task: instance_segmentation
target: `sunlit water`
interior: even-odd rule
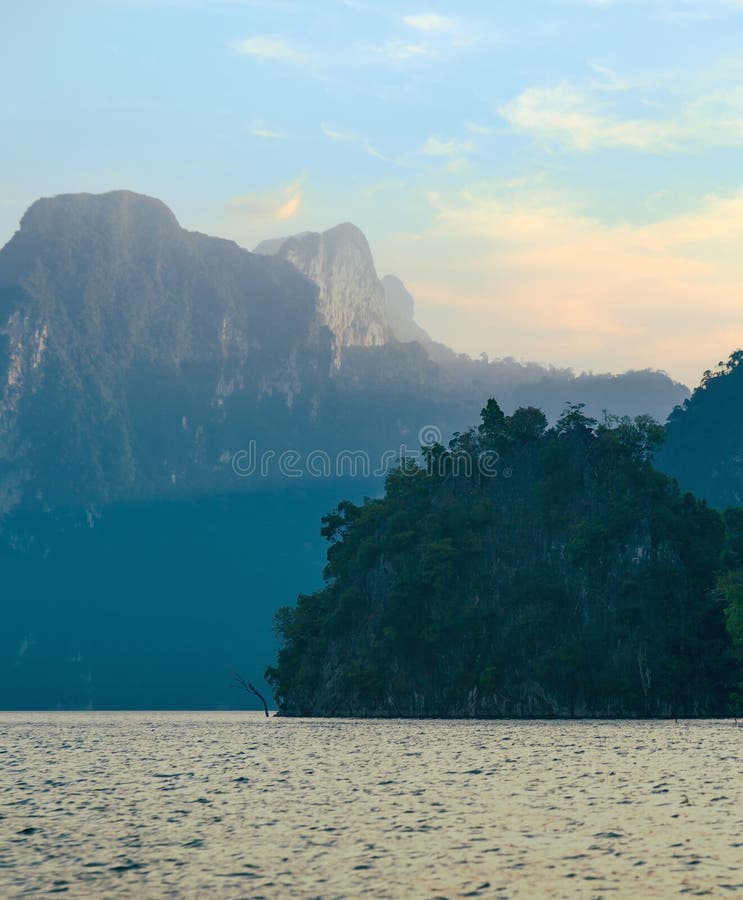
[[[681,894],[743,895],[743,728],[732,722],[497,722],[282,720],[246,713],[0,713],[0,897],[64,891],[75,897],[307,897],[654,897]]]

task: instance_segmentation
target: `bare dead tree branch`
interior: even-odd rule
[[[233,674],[236,686],[247,693],[255,696],[261,700],[263,704],[266,718],[269,714],[267,702],[265,698],[255,687],[252,683],[246,681],[240,674],[235,672]]]

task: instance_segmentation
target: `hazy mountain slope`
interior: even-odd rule
[[[425,346],[432,344],[431,338],[424,329],[415,322],[414,313],[415,304],[414,299],[400,279],[394,275],[386,275],[380,280],[384,291],[384,303],[385,313],[393,335],[397,341],[404,342],[416,341]]]
[[[4,347],[0,407],[5,506],[30,482],[38,501],[52,505],[93,502],[158,493],[224,488],[233,480],[228,458],[253,432],[288,435],[306,423],[328,378],[331,339],[317,315],[317,288],[282,260],[250,254],[233,243],[182,230],[170,211],[159,201],[122,191],[103,195],[67,195],[38,201],[27,211],[15,236],[0,253],[0,330]]]
[[[568,403],[584,402],[591,415],[601,417],[605,411],[617,415],[649,414],[663,422],[675,406],[688,397],[688,389],[660,371],[648,370],[617,375],[584,373],[576,376],[573,370],[518,361],[508,357],[491,361],[471,358],[431,339],[414,319],[415,301],[401,280],[392,274],[378,280],[367,241],[360,230],[348,222],[322,234],[310,233],[264,241],[256,247],[256,252],[279,255],[295,264],[302,272],[318,284],[321,299],[320,308],[336,338],[338,371],[335,377],[342,390],[384,392],[394,395],[429,393],[430,398],[463,404],[466,418],[475,416],[483,396],[494,396],[509,411],[520,405],[538,405],[553,421]],[[449,420],[440,423],[446,433]]]

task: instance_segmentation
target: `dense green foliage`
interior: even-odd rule
[[[283,643],[276,667],[267,670],[283,714],[494,716],[503,715],[717,715],[727,713],[741,671],[725,618],[738,641],[743,575],[714,583],[723,568],[737,565],[735,548],[721,516],[654,469],[651,462],[664,430],[648,417],[597,422],[585,416],[580,406],[570,406],[551,429],[539,409],[523,408],[507,417],[492,399],[483,410],[481,426],[456,435],[447,448],[437,443],[423,448],[421,464],[406,460],[388,476],[384,498],[343,504],[323,519],[323,533],[330,542],[323,589],[278,612],[277,627]]]
[[[692,397],[674,410],[668,419],[666,440],[658,455],[657,464],[660,469],[678,479],[681,486],[721,510],[730,507],[743,506],[743,418],[740,414],[743,410],[743,350],[736,350],[726,362],[719,362],[716,371],[705,372],[700,385],[693,393]]]

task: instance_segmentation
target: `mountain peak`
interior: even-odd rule
[[[322,238],[329,243],[337,244],[344,243],[352,244],[359,249],[366,252],[371,256],[371,252],[368,241],[362,230],[352,223],[348,222],[344,222],[337,225],[321,234]]]
[[[321,311],[334,334],[339,348],[356,345],[377,346],[394,339],[402,343],[417,342],[425,346],[431,346],[431,337],[414,321],[414,300],[398,276],[388,275],[379,280],[367,238],[357,226],[350,222],[343,222],[324,232],[306,232],[288,237],[264,240],[255,249],[256,254],[277,254],[292,263],[319,286]]]
[[[338,351],[347,346],[378,346],[388,342],[393,337],[385,316],[383,288],[377,276],[371,251],[364,233],[350,222],[344,222],[322,233],[308,232],[281,239],[271,239],[261,242],[254,250],[260,254],[275,254],[291,263],[319,287],[320,311],[335,337]]]
[[[100,195],[71,194],[37,200],[25,215],[19,229],[0,254],[0,515],[17,502],[43,502],[52,506],[113,500],[134,491],[139,496],[162,491],[200,490],[219,481],[232,487],[235,475],[221,455],[244,438],[245,410],[255,410],[267,396],[286,420],[306,402],[315,383],[323,384],[331,353],[329,334],[318,326],[317,288],[282,261],[253,255],[234,243],[181,229],[169,208],[158,200],[123,190]],[[208,465],[203,434],[217,435]]]
[[[100,194],[82,193],[60,194],[52,197],[42,198],[33,203],[21,219],[20,229],[23,233],[40,235],[61,226],[67,229],[72,228],[98,229],[117,226],[120,231],[132,226],[161,230],[175,230],[179,228],[178,221],[170,209],[159,199],[126,190],[116,190]]]

